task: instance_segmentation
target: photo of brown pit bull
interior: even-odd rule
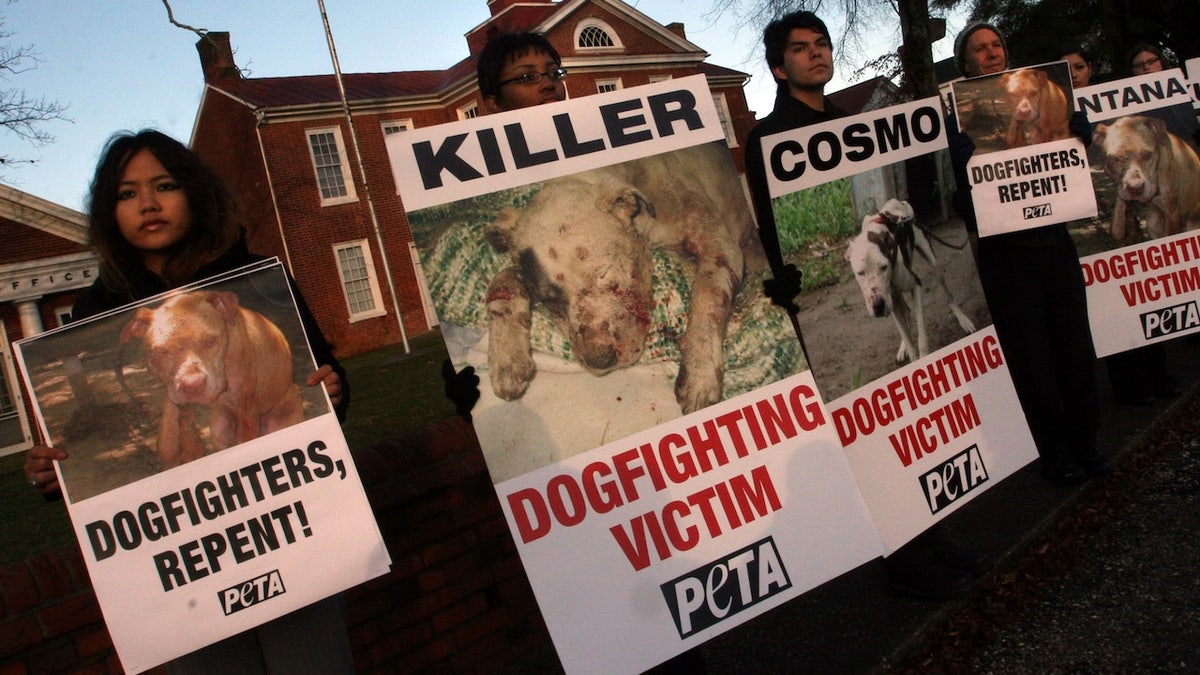
[[[487,228],[487,237],[496,250],[510,257],[511,264],[492,279],[486,296],[490,335],[488,363],[493,390],[504,401],[522,398],[537,372],[530,345],[531,310],[542,304],[568,340],[574,357],[590,374],[601,376],[639,361],[650,329],[652,303],[651,250],[673,250],[696,262],[688,300],[687,327],[679,342],[680,362],[674,389],[677,401],[685,414],[721,401],[724,371],[723,343],[736,296],[745,277],[766,265],[743,191],[731,166],[728,150],[719,141],[547,181],[524,208],[508,208]]]
[[[166,388],[156,450],[164,466],[173,467],[304,421],[303,401],[293,375],[292,350],[280,329],[263,315],[240,306],[238,295],[225,291],[193,291],[171,297],[156,308],[139,308],[120,332],[120,345],[138,340],[144,343],[148,369]],[[207,450],[198,425],[197,406],[209,411],[209,446]]]
[[[1167,129],[1166,122],[1156,117],[1139,115],[1118,118],[1107,124],[1098,124],[1094,134],[1093,144],[1101,150],[1104,160],[1104,170],[1115,185],[1111,231],[1113,239],[1119,243],[1134,243],[1142,239],[1136,214],[1139,206],[1145,206],[1146,235],[1152,239],[1200,227],[1200,159],[1193,148]]]
[[[1069,138],[1071,136],[1068,124],[1071,111],[1066,95],[1058,84],[1054,82],[1044,70],[1025,68],[1003,74],[996,80],[1007,101],[1011,116],[1005,139],[1008,149]]]

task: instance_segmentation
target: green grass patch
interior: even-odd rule
[[[838,283],[850,277],[848,267],[844,264],[843,255],[846,241],[858,232],[860,225],[855,221],[850,179],[840,179],[835,181],[781,197],[773,201],[773,209],[778,230],[782,254],[787,261],[792,262],[803,272],[803,291]]]
[[[444,396],[440,368],[447,354],[439,331],[432,331],[409,339],[410,352],[406,354],[401,343],[343,360],[351,387],[351,404],[343,432],[351,449],[367,448],[386,440],[402,436],[454,414],[454,407]],[[23,472],[24,452],[0,458],[0,566],[20,561],[37,553],[61,547],[75,540],[66,509],[61,501],[48,502],[28,486]]]
[[[50,503],[29,487],[22,468],[25,456],[24,452],[0,458],[0,566],[20,561],[40,552],[57,548],[74,540],[66,510],[61,500]]]

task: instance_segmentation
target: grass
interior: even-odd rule
[[[772,202],[784,259],[795,262],[803,273],[802,289],[808,290],[840,282],[848,273],[841,256],[846,241],[858,231],[859,227],[855,220],[849,179],[841,179],[779,198]]]
[[[343,432],[351,449],[366,448],[388,439],[403,436],[437,420],[454,414],[454,407],[444,396],[440,370],[446,351],[439,331],[432,331],[409,339],[410,352],[406,354],[401,343],[343,360],[351,387],[351,404]],[[75,539],[62,501],[48,502],[28,487],[22,470],[24,452],[0,458],[0,566],[20,561],[36,553],[58,548]]]

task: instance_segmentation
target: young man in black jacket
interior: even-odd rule
[[[755,126],[749,135],[746,152],[746,171],[763,246],[775,278],[764,283],[764,290],[774,303],[794,314],[799,311],[793,299],[799,293],[801,276],[795,265],[784,263],[766,179],[766,169],[762,154],[762,137],[827,121],[848,115],[825,96],[824,89],[834,74],[832,46],[828,30],[822,20],[811,12],[797,11],[772,22],[764,31],[763,41],[768,65],[777,83],[777,95],[772,112]],[[974,586],[973,573],[981,572],[986,563],[983,556],[954,546],[940,525],[935,525],[884,560],[889,585],[898,592],[919,598],[946,599],[963,595]]]

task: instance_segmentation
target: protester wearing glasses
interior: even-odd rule
[[[486,113],[493,113],[518,109],[566,99],[565,79],[567,72],[562,66],[559,54],[546,38],[537,34],[525,32],[497,35],[491,38],[480,54],[477,69],[478,84]]]
[[[1134,46],[1130,51],[1127,60],[1132,75],[1142,75],[1162,71],[1165,67],[1162,52],[1156,47],[1147,43],[1142,43]]]

